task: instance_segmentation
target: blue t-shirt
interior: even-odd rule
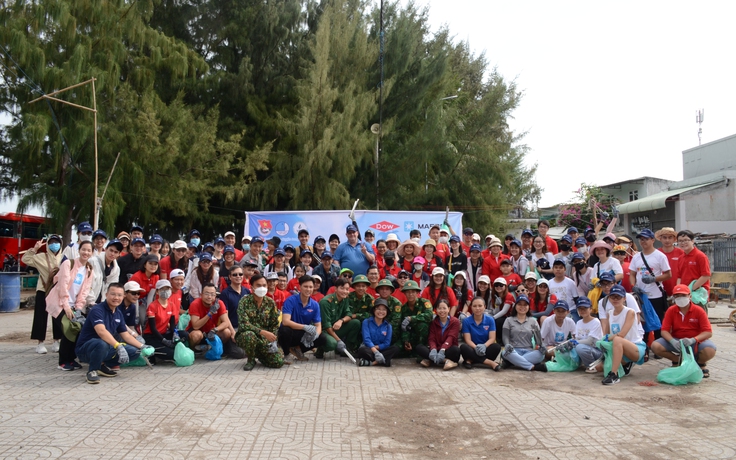
[[[238,327],[238,306],[241,298],[250,294],[250,290],[241,286],[241,293],[239,294],[229,286],[221,292],[219,299],[225,304],[231,324],[236,330]]]
[[[138,302],[134,302],[129,306],[127,308],[124,302],[118,306],[117,310],[121,310],[125,320],[125,324],[131,327],[135,327],[137,325],[138,307]]]
[[[319,303],[310,298],[306,307],[303,306],[301,299],[300,294],[294,294],[285,301],[282,308],[282,314],[291,314],[291,320],[299,324],[308,325],[315,323],[321,323],[321,313]]]
[[[103,324],[108,332],[113,335],[127,331],[124,315],[119,306],[113,313],[105,300],[91,308],[88,314],[85,322],[77,339],[76,348],[79,349],[83,344],[92,339],[98,339],[100,338],[94,328],[97,324]]]
[[[482,344],[489,340],[489,332],[496,331],[496,326],[494,318],[484,313],[483,318],[480,324],[476,324],[474,317],[470,316],[464,319],[462,323],[462,333],[470,333],[472,342],[476,344]]]
[[[336,250],[333,257],[335,260],[339,262],[341,268],[348,268],[352,270],[355,275],[361,274],[365,275],[370,265],[362,251],[362,242],[359,241],[354,247],[347,242],[341,243]],[[371,245],[365,245],[367,252],[374,254]]]

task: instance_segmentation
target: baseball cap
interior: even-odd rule
[[[536,281],[537,280],[537,276],[535,272],[531,271],[530,271],[525,275],[524,279],[532,279]]]
[[[426,264],[426,259],[420,256],[416,256],[412,262],[412,265],[418,264],[422,264],[422,265]]]
[[[496,284],[500,284],[507,285],[507,282],[505,278],[501,277],[497,277],[494,281],[494,285]]]
[[[578,237],[577,239],[576,237],[575,244],[577,246],[585,246],[587,243],[584,237]]]
[[[210,253],[206,252],[203,251],[200,255],[199,260],[200,258],[200,262],[204,260],[205,261],[213,261],[212,256]]]
[[[637,236],[637,238],[642,238],[653,239],[655,238],[655,234],[650,229],[646,228],[641,231]]]
[[[131,246],[136,244],[138,243],[144,245],[146,244],[145,240],[142,238],[133,238],[131,241]]]
[[[480,235],[476,233],[473,233],[472,238],[473,241],[480,241]]]
[[[247,267],[258,267],[258,264],[254,261],[251,259],[249,259],[242,262],[243,267],[249,266]]]
[[[139,225],[135,225],[131,227],[131,232],[136,231],[143,232],[143,227]]]
[[[522,245],[521,241],[515,238],[516,239],[511,240],[510,245],[517,245],[520,249]]]
[[[395,259],[395,252],[391,250],[387,250],[384,254],[384,260],[388,258],[389,259]]]
[[[564,241],[569,243],[571,244],[573,243],[572,238],[569,234],[563,236],[560,241]]]
[[[490,285],[490,280],[489,276],[485,275],[481,275],[478,279],[477,281],[478,283],[483,282]]]
[[[480,245],[476,243],[473,243],[470,248],[470,252],[477,251],[477,252],[481,252],[482,250]]]
[[[270,272],[265,276],[266,280],[278,280],[278,273],[274,272]]]
[[[533,232],[529,229],[524,229],[521,234],[522,236],[526,235],[530,236],[534,236]]]
[[[375,236],[375,234],[373,230],[369,228],[370,229],[367,229],[364,233],[367,237],[367,235],[371,235]]]
[[[143,291],[143,290],[137,282],[133,281],[130,281],[124,284],[124,291],[127,292],[138,292]]]
[[[264,240],[260,236],[256,236],[251,239],[251,244],[259,243],[264,244]]]
[[[77,228],[77,232],[80,233],[84,233],[89,232],[89,233],[93,232],[93,229],[89,222],[85,221],[80,223]]]
[[[294,250],[294,246],[291,244],[286,244],[283,248],[284,251],[288,251],[289,250],[293,252],[295,252]]]
[[[225,233],[224,236],[225,237],[231,236],[235,237],[236,236],[234,232],[230,231],[229,231]]]
[[[193,229],[189,232],[188,237],[190,238],[195,234],[201,237],[201,233],[196,229]]]
[[[122,239],[125,238],[129,240],[131,239],[130,234],[124,231],[123,231],[119,233],[117,237],[118,239]]]
[[[181,276],[184,277],[185,275],[184,271],[180,269],[175,269],[170,272],[169,277],[171,279]]]
[[[566,264],[564,260],[562,259],[555,259],[552,265],[559,265],[566,266]]]
[[[219,243],[225,244],[224,238],[218,237],[214,239],[214,243],[215,245]]]
[[[678,294],[682,294],[689,295],[691,292],[688,286],[684,284],[678,284],[680,285],[676,285],[673,289],[673,295]]]
[[[157,255],[153,254],[150,254],[144,258],[144,263],[155,262],[153,263],[159,264],[159,258]]]
[[[187,248],[197,249],[197,245],[192,242],[188,242],[190,243],[187,243]]]
[[[274,251],[273,255],[276,256],[280,256],[278,255],[285,256],[285,252],[282,248],[278,248]]]
[[[307,229],[303,228],[298,231],[298,236],[302,236],[300,235],[305,234],[309,235],[309,233]]]
[[[308,255],[312,256],[313,254],[311,250],[307,249],[300,251],[300,257],[302,257],[306,255]]]
[[[549,283],[547,279],[543,277],[537,281],[537,284],[538,286],[543,285],[549,286]]]
[[[187,245],[183,240],[177,240],[173,243],[172,248],[173,249],[186,249]]]
[[[502,265],[507,264],[511,265],[512,263],[513,262],[509,259],[505,258],[500,261],[499,266]]]
[[[247,241],[251,241],[251,239],[252,239],[250,235],[244,235],[242,239],[241,238],[241,242]]]
[[[472,235],[474,232],[472,228],[468,227],[466,228],[464,228],[463,233],[465,235]]]
[[[314,242],[315,244],[320,241],[325,242],[326,242],[326,239],[321,235],[317,235],[319,236],[315,237]]]
[[[577,301],[576,303],[576,307],[579,308],[591,308],[592,304],[588,297],[582,296],[580,296]]]
[[[524,294],[520,294],[517,298],[514,305],[518,304],[519,302],[524,301],[528,304],[530,303],[530,302],[529,298],[525,295]]]
[[[279,247],[281,243],[281,239],[277,236],[274,236],[267,240],[268,244],[269,243],[275,246],[275,247]]]
[[[554,309],[560,308],[565,310],[568,311],[570,309],[568,304],[565,300],[559,299],[554,305]]]
[[[622,285],[614,285],[611,289],[609,293],[609,296],[616,295],[623,297],[627,296],[626,295],[626,292]]]
[[[170,281],[168,280],[160,280],[156,282],[155,289],[158,289],[156,290],[166,287],[170,288],[172,287]]]
[[[356,226],[351,224],[346,227],[346,232],[357,232],[358,230]]]
[[[206,242],[203,246],[203,251],[204,251],[209,248],[210,250],[211,248],[214,252],[214,248],[215,249],[213,244],[210,242]]]
[[[102,230],[99,229],[93,232],[93,239],[98,238],[96,237],[101,236],[105,238],[106,239],[108,239],[107,233]]]
[[[606,272],[602,273],[599,279],[599,281],[606,281],[615,282],[615,275],[610,272]]]
[[[578,252],[574,252],[572,255],[571,260],[582,259],[584,260],[584,255]]]
[[[321,257],[321,260],[328,259],[332,259],[333,257],[331,252],[329,251],[324,251]]]
[[[354,273],[350,268],[344,268],[340,270],[339,275],[343,275],[345,273],[355,274]]]
[[[567,231],[567,233],[568,235],[572,233],[579,233],[578,229],[575,227],[569,227]]]
[[[106,246],[107,247],[114,246],[120,251],[124,250],[123,249],[123,243],[117,239],[111,239]],[[51,238],[52,237],[48,238],[51,239]]]
[[[432,271],[432,276],[439,275],[445,275],[445,272],[443,268],[441,267],[435,267]]]
[[[223,250],[223,254],[230,253],[235,254],[235,252],[234,247],[230,245],[226,245],[224,249]]]
[[[456,235],[452,235],[449,239],[450,242],[459,242],[461,241],[460,237]]]
[[[322,277],[316,274],[313,274],[312,277],[314,279],[318,279],[321,284],[322,281]]]
[[[156,234],[155,234],[150,238],[149,243],[159,243],[163,244],[163,239],[160,235]]]

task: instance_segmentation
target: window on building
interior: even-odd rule
[[[629,192],[629,201],[634,201],[638,199],[638,190],[634,190]]]

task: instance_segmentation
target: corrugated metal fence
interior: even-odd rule
[[[709,254],[712,264],[711,271],[718,272],[736,272],[736,238],[725,238],[723,239],[717,239],[713,240],[712,251],[712,256]]]

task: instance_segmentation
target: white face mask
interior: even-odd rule
[[[588,248],[587,246],[583,246],[579,248],[579,252],[584,254],[588,252]]]
[[[420,239],[421,238],[411,238],[412,241],[419,243]]]
[[[446,244],[448,240],[448,238],[443,236],[442,235],[439,239],[439,242],[443,244]]]
[[[674,301],[677,306],[682,308],[687,307],[690,303],[690,298],[686,296],[684,297],[676,297]]]
[[[92,241],[92,235],[80,235],[79,240],[81,241],[79,242]]]
[[[169,289],[165,289],[167,290],[161,290],[159,293],[159,298],[165,300],[171,297],[172,293],[173,292]]]
[[[419,271],[422,270],[423,266],[422,264],[414,264],[413,267],[415,271]]]
[[[266,295],[268,291],[267,287],[259,287],[254,289],[254,293],[257,297],[261,298],[265,296]]]

